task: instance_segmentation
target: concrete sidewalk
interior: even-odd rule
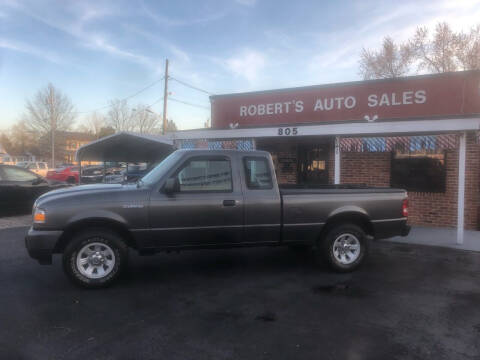
[[[423,227],[415,226],[407,237],[396,237],[386,240],[389,241],[403,243],[416,244],[443,247],[480,252],[480,231],[464,230],[464,242],[461,246],[456,243],[456,234],[457,230],[453,228]]]

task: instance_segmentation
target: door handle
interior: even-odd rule
[[[235,206],[236,204],[236,200],[223,200],[223,206]]]

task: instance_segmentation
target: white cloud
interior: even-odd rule
[[[144,14],[158,24],[158,25],[170,27],[177,27],[194,25],[198,24],[207,23],[218,20],[224,17],[227,13],[222,11],[204,14],[200,14],[199,16],[192,18],[174,18],[170,16],[165,15],[148,7],[143,1],[142,6]]]
[[[189,64],[191,61],[190,55],[185,51],[178,46],[166,40],[162,37],[155,33],[143,30],[129,24],[123,25],[129,32],[133,32],[156,44],[160,45],[166,52],[171,54],[174,58],[175,62],[179,62],[183,64]]]
[[[135,52],[131,50],[124,49],[113,43],[107,40],[105,36],[85,30],[90,21],[112,15],[114,11],[107,7],[103,6],[98,6],[91,3],[83,2],[81,3],[74,3],[70,9],[73,14],[73,18],[53,17],[48,13],[43,13],[17,3],[15,3],[15,8],[34,19],[52,28],[67,34],[79,40],[81,45],[88,48],[107,53],[115,57],[124,59],[147,67],[151,69],[156,69],[159,62],[147,56]],[[41,52],[23,45],[22,47],[25,51],[34,55],[42,56]],[[42,57],[55,62],[53,55],[48,53]]]
[[[97,35],[92,35],[85,39],[88,41],[85,44],[85,46],[98,50],[109,53],[109,54],[127,59],[142,65],[145,65],[151,67],[155,67],[155,62],[150,58],[146,56],[141,55],[134,52],[119,48],[111,43],[101,36]]]
[[[23,53],[31,55],[53,63],[59,64],[63,64],[64,62],[60,57],[53,53],[49,51],[45,51],[45,49],[39,49],[30,45],[19,42],[6,39],[0,39],[0,48],[8,49],[14,51]]]
[[[253,50],[245,50],[237,56],[232,57],[226,60],[225,63],[226,67],[237,76],[245,78],[248,82],[252,84],[258,80],[259,74],[264,68],[266,64],[267,60],[265,55],[260,52]]]

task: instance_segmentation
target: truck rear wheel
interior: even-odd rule
[[[82,232],[75,236],[66,248],[63,255],[63,263],[64,269],[69,278],[76,284],[88,288],[97,288],[106,287],[118,279],[127,261],[127,246],[121,237],[115,233],[104,229],[90,229]]]
[[[364,260],[368,252],[368,240],[365,231],[360,227],[354,224],[341,224],[333,227],[328,231],[324,238],[320,240],[321,242],[319,249],[329,265],[334,271],[341,272],[350,272],[357,268]]]

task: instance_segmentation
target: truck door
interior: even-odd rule
[[[198,156],[192,155],[181,164],[170,178],[175,178],[178,183],[178,189],[173,194],[167,195],[161,190],[152,194],[150,204],[150,218],[151,234],[154,238],[154,247],[172,246],[221,245],[226,244],[241,243],[243,239],[244,213],[243,195],[236,162],[232,160],[230,156],[218,155],[210,155]]]
[[[245,242],[260,243],[260,242],[269,243],[279,242],[281,234],[281,199],[276,180],[275,174],[271,166],[271,162],[264,156],[242,156],[241,166],[245,181],[244,183],[245,205]]]

